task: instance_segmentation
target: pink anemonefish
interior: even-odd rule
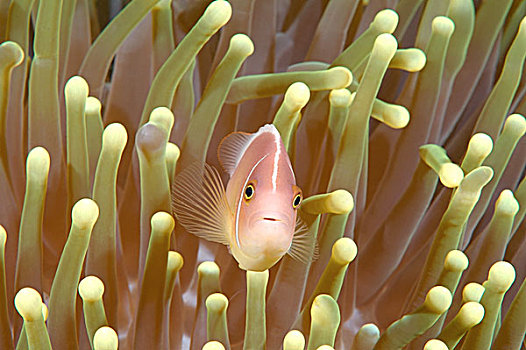
[[[254,133],[235,132],[228,135],[221,141],[218,150],[218,157],[221,164],[230,177],[225,190],[217,169],[207,164],[195,163],[182,171],[175,179],[173,187],[173,210],[178,220],[187,231],[201,238],[226,245],[243,270],[263,271],[273,266],[286,253],[297,260],[307,263],[311,258],[309,254],[310,238],[305,230],[305,226],[297,217],[297,210],[302,200],[302,191],[296,184],[295,176],[283,142],[277,129],[271,124],[267,124]]]

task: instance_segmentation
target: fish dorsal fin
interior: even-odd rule
[[[255,136],[255,134],[248,133],[242,132],[233,132],[223,138],[219,145],[218,150],[218,158],[221,165],[226,172],[231,176],[236,168],[240,160],[246,149]]]
[[[175,178],[172,193],[172,209],[177,219],[188,232],[204,239],[222,244],[229,245],[229,236],[233,226],[233,217],[226,198],[225,190],[218,171],[213,167],[205,163],[195,162],[185,169]]]
[[[293,240],[288,252],[289,256],[295,260],[305,264],[308,264],[318,259],[319,255],[319,249],[316,238],[315,239],[313,228],[311,229],[307,226],[303,220],[298,216],[296,222],[296,226],[294,235]]]

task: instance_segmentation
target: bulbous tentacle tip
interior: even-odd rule
[[[356,258],[357,252],[357,247],[354,241],[347,237],[342,237],[335,242],[332,248],[332,253],[331,258],[335,260],[338,264],[344,265],[348,264]]]
[[[299,110],[305,106],[308,102],[310,98],[310,92],[309,88],[305,83],[301,82],[296,82],[291,84],[287,90],[284,97],[284,103],[288,104],[293,110]]]
[[[303,350],[305,346],[306,341],[304,336],[302,332],[298,330],[290,330],[285,336],[283,342],[283,350]]]
[[[225,347],[220,342],[216,341],[208,341],[202,348],[202,350],[225,350]]]
[[[141,127],[138,131],[136,137],[136,145],[137,149],[143,153],[147,157],[153,154],[158,154],[158,152],[163,152],[166,150],[165,133],[164,129],[155,124],[151,122],[148,122]]]
[[[464,286],[462,293],[462,298],[463,302],[468,302],[472,301],[474,302],[478,302],[481,300],[483,293],[484,295],[485,288],[480,284],[475,282],[471,282]]]
[[[446,256],[444,266],[445,269],[451,271],[462,271],[466,270],[469,264],[469,260],[465,253],[459,250],[451,250]]]
[[[510,288],[514,281],[516,276],[516,273],[513,265],[506,261],[499,261],[492,265],[489,271],[488,276],[488,280],[484,283],[485,288],[490,288],[494,290],[498,293],[504,293]]]
[[[93,338],[93,344],[94,350],[114,350],[118,349],[118,336],[116,332],[112,328],[107,326],[103,326],[96,331]]]
[[[448,346],[443,342],[440,340],[436,339],[432,339],[428,341],[427,341],[423,349],[426,350],[448,350]]]
[[[519,204],[512,191],[508,189],[504,189],[501,193],[498,198],[495,205],[497,212],[503,215],[510,216],[514,216],[519,210]]]
[[[157,126],[159,126],[165,130],[170,131],[173,126],[174,122],[174,116],[172,112],[169,108],[162,106],[153,109],[150,114],[149,121]]]
[[[343,214],[348,213],[352,211],[354,207],[354,201],[353,197],[349,191],[343,189],[339,189],[330,193],[327,199],[327,206],[328,212],[335,214]]]
[[[168,254],[168,258],[167,269],[170,271],[179,271],[182,267],[184,264],[184,260],[183,256],[179,253],[175,251],[169,251]]]
[[[460,321],[463,327],[467,328],[471,328],[480,323],[484,316],[485,312],[484,308],[480,303],[476,302],[467,302],[460,308],[458,316]]]
[[[88,96],[86,100],[85,109],[86,113],[89,114],[99,114],[101,113],[102,105],[99,99],[93,96]]]
[[[348,107],[351,103],[352,101],[351,96],[351,92],[347,89],[343,88],[345,89],[337,89],[331,90],[330,94],[329,95],[329,99],[331,106],[337,107],[344,108]]]
[[[44,147],[38,146],[31,150],[28,154],[26,162],[27,172],[30,173],[37,172],[40,174],[45,173],[46,175],[49,170],[50,162],[50,157],[48,151]]]
[[[336,74],[342,77],[344,78],[342,79],[338,79],[342,81],[341,88],[348,87],[353,81],[353,75],[351,71],[347,68],[342,66],[337,66],[330,69],[326,71],[331,74]]]
[[[230,45],[231,49],[235,51],[239,56],[247,57],[253,54],[254,50],[254,45],[250,37],[245,34],[239,33],[232,36],[230,40]]]
[[[452,35],[454,31],[455,27],[455,25],[453,21],[449,18],[444,16],[438,16],[433,19],[432,24],[432,30],[443,35],[448,36]]]
[[[86,276],[79,284],[78,291],[79,289],[79,294],[84,301],[92,302],[101,299],[104,293],[104,285],[101,279],[96,276]]]
[[[67,100],[73,98],[80,98],[87,99],[89,92],[89,87],[87,81],[83,77],[79,76],[72,76],[66,83],[64,90],[65,96]]]
[[[376,39],[374,43],[373,50],[370,57],[376,56],[382,59],[389,61],[393,58],[395,54],[398,47],[398,43],[395,37],[391,34],[387,33],[384,33],[379,35]]]
[[[21,48],[19,44],[13,41],[4,41],[0,46],[0,61],[5,63],[7,65],[13,67],[20,65],[24,59],[24,52],[22,48]]]
[[[442,286],[436,286],[431,288],[427,294],[424,302],[424,306],[433,313],[440,314],[444,313],[450,306],[452,301],[452,296],[450,291],[446,288]]]
[[[328,345],[322,345],[315,350],[334,350],[334,348],[332,346]]]
[[[213,293],[207,297],[205,302],[206,308],[212,312],[219,313],[228,308],[228,300],[226,296],[224,294],[220,293]]]
[[[115,149],[121,152],[124,148],[126,144],[128,139],[128,135],[125,128],[122,124],[118,123],[112,123],[107,126],[103,131],[102,140],[103,147],[108,145],[111,149]]]
[[[42,299],[40,294],[33,288],[25,287],[18,291],[16,295],[14,300],[15,308],[25,321],[31,322],[37,320],[42,317]]]
[[[76,202],[72,209],[72,223],[80,228],[87,228],[91,229],[97,220],[99,215],[99,208],[95,201],[89,198],[83,198]]]
[[[456,164],[452,163],[444,163],[440,168],[438,172],[439,177],[442,184],[446,187],[450,188],[454,188],[459,186],[464,177],[464,173],[460,166]]]
[[[152,216],[151,221],[152,230],[158,230],[162,232],[166,232],[168,233],[172,231],[175,225],[175,222],[171,214],[161,211],[157,212]]]
[[[393,33],[397,26],[399,21],[399,17],[397,12],[391,9],[385,9],[378,12],[375,17],[371,25],[376,27],[378,31],[386,33]]]
[[[202,19],[210,31],[214,31],[217,30],[226,24],[230,19],[232,15],[232,7],[228,1],[220,0],[216,0],[211,3],[206,9],[203,15]]]
[[[205,261],[201,263],[200,263],[197,269],[199,275],[206,274],[218,274],[220,273],[220,269],[218,265],[215,262],[211,261]]]
[[[517,137],[522,137],[526,132],[526,118],[523,116],[519,114],[512,114],[505,120],[504,130],[503,132],[509,131],[515,135],[519,136]]]

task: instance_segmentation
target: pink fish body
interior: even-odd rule
[[[287,253],[303,261],[304,251],[295,251],[295,236],[297,224],[297,211],[302,199],[301,189],[296,185],[294,173],[287,153],[278,131],[272,124],[267,124],[252,134],[236,132],[225,137],[219,146],[218,154],[221,165],[231,175],[225,191],[217,171],[209,165],[188,167],[176,179],[174,185],[174,211],[177,218],[186,230],[202,238],[227,245],[242,269],[260,271],[270,268]]]

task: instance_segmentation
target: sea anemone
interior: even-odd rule
[[[522,73],[526,49],[526,1],[432,0],[367,1],[351,0],[228,1],[132,0],[121,9],[121,1],[0,0],[0,195],[0,349],[198,349],[354,349],[522,349],[526,327],[526,188],[525,179],[526,85]],[[286,255],[270,271],[242,271],[225,247],[189,235],[172,214],[172,185],[179,172],[197,161],[219,167],[216,151],[221,138],[233,131],[253,132],[268,122],[279,130],[305,198],[298,211],[313,242],[304,247],[310,257],[303,262]]]

